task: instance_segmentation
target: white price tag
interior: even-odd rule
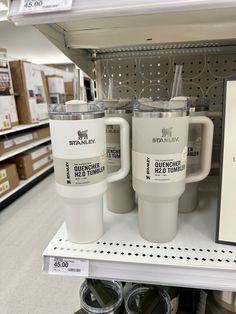
[[[65,10],[70,10],[72,6],[72,0],[21,0],[20,12],[24,14],[29,14],[42,13]]]
[[[73,276],[86,277],[90,276],[89,275],[89,262],[88,260],[80,259],[69,258],[57,257],[50,257],[49,260],[49,264],[48,273],[51,274],[57,274]]]

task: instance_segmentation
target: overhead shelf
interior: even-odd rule
[[[15,126],[10,129],[4,130],[5,131],[0,131],[0,136],[8,134],[13,133],[27,129],[32,128],[38,127],[49,123],[49,120],[44,120],[42,121],[41,121],[35,124],[22,124]]]
[[[8,152],[0,156],[0,161],[2,161],[19,154],[30,149],[35,147],[46,142],[50,141],[51,138],[50,137],[46,137],[46,138],[39,140],[33,142],[24,146],[18,148],[14,150]]]
[[[175,49],[174,53],[187,48],[194,48],[190,53],[196,48],[202,48],[198,52],[206,51],[206,47],[219,47],[211,52],[219,52],[222,44],[226,50],[235,50],[235,36],[236,22],[235,18],[236,12],[236,1],[195,0],[191,1],[179,0],[174,1],[166,0],[158,1],[150,0],[146,1],[140,0],[103,1],[99,0],[91,1],[86,0],[74,1],[71,10],[63,12],[51,12],[36,14],[21,14],[19,10],[21,0],[10,1],[9,19],[18,25],[27,24],[34,25],[55,45],[93,79],[95,78],[94,65],[92,61],[105,52],[107,57],[134,57],[136,53],[145,50],[144,56],[152,55],[153,51]],[[160,45],[167,44],[166,48]],[[182,42],[184,45],[175,45]],[[115,55],[111,52],[120,52]],[[175,44],[168,47],[171,42]]]
[[[179,221],[178,234],[174,240],[165,244],[152,243],[142,239],[139,234],[137,220],[137,210],[127,214],[115,214],[106,210],[104,215],[105,225],[105,232],[101,239],[93,243],[87,244],[75,244],[68,241],[65,225],[61,227],[46,249],[43,254],[43,269],[51,274],[77,276],[87,276],[91,278],[110,279],[158,284],[222,290],[229,290],[236,291],[236,247],[215,243],[216,216],[217,204],[217,184],[216,179],[210,178],[201,185],[201,200],[198,209],[193,213],[179,215]],[[54,267],[54,262],[59,260],[68,261],[72,268],[65,269]],[[58,206],[56,203],[50,206]]]
[[[231,0],[193,0],[189,1],[183,0],[161,0],[157,1],[153,0],[148,0],[144,2],[141,0],[121,0],[118,2],[114,0],[110,1],[92,0],[94,1],[88,0],[73,1],[72,10],[66,11],[48,12],[32,14],[23,14],[20,12],[21,0],[13,0],[10,4],[9,18],[18,24],[31,24],[52,23],[60,21],[67,21],[80,18],[78,19],[82,20],[106,17],[128,16],[170,12],[201,11],[212,9],[236,8],[235,1]]]

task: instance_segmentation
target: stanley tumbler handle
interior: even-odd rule
[[[211,166],[212,147],[213,143],[213,137],[214,127],[213,123],[209,118],[202,116],[197,116],[193,117],[190,117],[189,123],[192,124],[201,124],[202,126],[202,135],[201,152],[200,165],[200,169],[194,173],[188,174],[186,177],[186,183],[191,183],[200,181],[206,178],[210,172]]]
[[[130,137],[129,135],[130,131],[130,127],[128,123],[125,119],[118,117],[106,117],[105,120],[105,124],[108,125],[119,125],[120,127],[120,151],[121,167],[118,171],[108,174],[107,179],[108,183],[117,181],[122,179],[126,177],[128,174],[130,170]]]

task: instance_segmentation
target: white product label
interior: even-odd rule
[[[49,152],[50,150],[51,152],[51,145],[47,146],[46,146],[39,149],[31,153],[31,159],[33,160]]]
[[[105,151],[99,156],[83,159],[63,159],[54,157],[54,161],[55,177],[56,180],[59,184],[73,186],[94,184],[102,181],[106,179],[107,174],[106,167],[106,155]]]
[[[10,186],[9,181],[6,181],[1,184],[0,185],[0,195],[4,193],[6,191],[10,189]]]
[[[187,160],[188,165],[195,165],[200,164],[200,159],[201,143],[201,139],[200,137],[193,141],[189,141],[188,144],[188,162]]]
[[[107,160],[108,172],[113,172],[119,170],[120,166],[121,166],[120,153],[120,127],[116,125],[107,125],[106,128],[107,148]]]
[[[186,175],[187,148],[186,146],[182,153],[170,154],[163,155],[138,153],[134,151],[132,153],[132,162],[133,176],[138,179],[146,182],[161,183],[166,183],[177,182],[185,179]]]
[[[107,161],[108,165],[112,165],[119,166],[119,168],[121,163],[120,158],[120,145],[118,144],[108,144],[107,149]]]
[[[1,171],[0,169],[0,180],[1,180],[7,177],[7,174],[6,169],[2,169]]]
[[[29,134],[25,135],[14,138],[15,145],[17,145],[33,140],[33,136],[32,134]]]
[[[73,276],[84,277],[88,277],[89,275],[89,261],[87,260],[70,258],[54,257],[50,257],[49,260],[49,266],[48,273],[51,274],[69,275]]]
[[[3,145],[5,149],[9,148],[13,146],[14,146],[14,140],[13,139],[11,140],[4,141]]]
[[[54,11],[67,10],[71,9],[72,5],[72,0],[21,0],[20,12],[25,14],[44,13]]]
[[[52,155],[50,155],[46,157],[41,159],[41,160],[38,161],[34,163],[33,164],[32,166],[34,171],[46,164],[50,161],[52,160]]]

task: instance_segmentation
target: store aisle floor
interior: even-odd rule
[[[50,276],[42,272],[42,252],[63,221],[63,212],[58,198],[55,192],[54,179],[52,174],[5,209],[0,212],[0,314],[73,314],[79,307],[78,290],[81,280],[77,278],[64,277],[58,276]]]

